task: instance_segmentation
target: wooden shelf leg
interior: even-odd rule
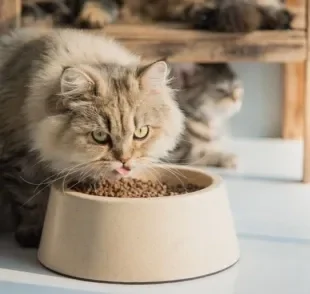
[[[305,77],[304,106],[304,136],[303,165],[303,183],[310,183],[310,49],[310,45],[309,47],[310,41],[310,4],[307,0],[306,13],[307,17],[307,32],[306,36],[307,40],[306,39],[307,45],[306,57],[305,68]]]
[[[283,112],[282,135],[283,139],[302,139],[303,135],[303,121],[304,101],[305,81],[306,83],[305,74],[305,65],[304,61],[299,63],[284,63],[284,99]],[[290,7],[300,12],[299,13],[300,18],[296,18],[297,23],[303,24],[298,29],[302,29],[306,28],[306,0],[286,0],[285,3]]]
[[[310,183],[310,68],[309,51],[307,54],[307,59],[305,65],[305,83],[304,104],[304,137],[303,163],[303,182],[306,183]]]
[[[304,95],[306,78],[305,80],[305,62],[301,63],[288,63],[284,64],[284,98],[283,111],[282,134],[282,139],[302,139],[303,137]]]
[[[21,0],[0,0],[0,33],[6,32],[9,29],[19,27],[21,22],[21,10],[22,4]]]

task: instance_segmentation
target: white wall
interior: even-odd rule
[[[243,106],[240,113],[233,118],[232,117],[230,129],[234,137],[281,137],[282,109],[283,98],[282,91],[282,66],[278,64],[248,63],[232,63],[233,67],[239,75],[244,84],[245,90],[245,94]]]

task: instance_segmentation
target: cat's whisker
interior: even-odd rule
[[[46,186],[48,186],[57,181],[63,178],[64,176],[63,174],[68,171],[69,172],[75,169],[79,168],[83,168],[84,166],[85,165],[89,163],[81,163],[83,164],[78,164],[72,167],[67,168],[56,174],[49,177],[43,181],[39,184],[37,186],[35,190],[34,191],[35,194],[39,188],[39,187],[43,185],[44,186],[43,190]]]
[[[185,160],[183,165],[190,165],[203,166],[207,167],[207,165],[205,164],[201,164],[206,161],[205,160],[205,159],[211,156],[212,156],[212,154],[208,154],[207,152],[205,153],[201,156],[201,155],[197,158],[193,160],[192,158],[191,160],[186,162]],[[182,162],[181,163],[182,165]]]
[[[62,191],[64,194],[65,190],[66,180],[70,173],[70,169],[67,174],[66,172],[66,176],[65,174],[62,180]],[[87,167],[88,166],[84,167],[86,170]],[[76,173],[76,170],[75,171]]]
[[[158,177],[156,169],[154,168],[149,164],[142,164],[144,163],[140,164],[140,166],[145,167],[145,170],[143,171],[151,173],[152,176],[155,177],[155,181],[157,181],[160,185],[164,184],[159,180],[159,177]]]
[[[181,180],[182,176],[185,180],[186,177],[181,173],[176,170],[164,165],[161,165],[160,169],[161,168],[172,174],[175,178],[176,177],[183,187],[185,185],[182,179]],[[149,165],[146,165],[146,167],[150,169],[155,173],[159,172],[154,168]],[[162,182],[160,181],[158,182],[162,184]]]
[[[41,183],[36,184],[38,183],[33,183],[25,179],[24,177],[20,176],[20,179],[26,183],[30,185],[37,186],[39,186]]]
[[[44,161],[43,159],[39,159],[38,161],[37,159],[37,163],[36,161],[32,166],[31,164],[30,169],[34,169],[36,167],[41,165],[42,166],[47,165]],[[28,166],[27,168],[29,168]]]
[[[22,206],[24,206],[31,202],[32,200],[49,186],[51,185],[57,181],[62,179],[67,176],[74,174],[74,173],[79,171],[80,169],[84,167],[85,164],[84,163],[82,167],[81,164],[75,166],[70,168],[70,169],[66,175],[59,176],[55,179],[52,180],[47,183],[42,184],[45,186],[42,189],[38,190],[37,190],[39,186],[34,190],[34,195],[29,198]],[[63,188],[64,190],[64,185]],[[63,182],[64,184],[64,181]]]
[[[177,178],[181,185],[184,186],[185,186],[185,184],[183,180],[181,179],[183,176],[184,180],[186,177],[181,173],[176,170],[171,168],[167,166],[161,165],[160,169],[161,168],[170,173],[176,178]],[[146,167],[156,174],[157,174],[158,171],[156,169],[149,165],[145,165]],[[161,184],[163,184],[160,180],[159,181],[156,175],[156,180]]]
[[[141,157],[140,156],[139,161],[142,160],[146,160],[147,162],[154,163],[160,163],[161,161],[160,159],[151,157]]]
[[[185,186],[185,184],[183,180],[181,178],[183,177],[185,180],[186,178],[182,173],[178,172],[177,171],[177,170],[170,168],[167,166],[163,165],[162,167],[161,165],[161,168],[170,173],[176,178],[177,178],[179,182],[180,182],[182,186]]]
[[[100,174],[102,173],[102,169],[101,167],[97,167],[96,177],[95,177],[96,179],[100,178],[104,179],[105,175],[107,174],[108,170],[107,168],[103,170],[104,172],[102,175]],[[99,177],[100,175],[102,176],[100,177]]]
[[[48,185],[52,182],[50,180],[54,178],[58,178],[60,175],[68,170],[72,169],[83,164],[79,164],[73,167],[70,167],[63,170],[58,173],[55,174],[48,177],[39,183],[32,183],[28,181],[21,176],[20,177],[22,180],[28,184],[30,184],[38,187],[34,190],[34,194],[40,186],[44,185]]]
[[[195,165],[195,163],[199,163],[200,160],[207,157],[209,155],[205,155],[205,156],[199,158],[193,161],[194,160],[189,161],[188,159],[183,160],[177,159],[179,160],[169,160],[168,158],[164,158],[161,162],[163,163],[174,164],[184,166]]]
[[[176,176],[180,176],[181,177],[186,178],[183,174],[176,169],[170,167],[166,165],[162,165],[161,168],[164,168],[162,169],[166,170],[172,174]]]
[[[88,165],[83,166],[83,171],[81,176],[78,181],[73,187],[79,183],[83,182],[88,176],[94,172],[94,168],[96,168],[97,167],[92,165],[94,164],[91,162],[89,163],[86,164]],[[66,176],[63,181],[63,190],[66,182],[66,178],[70,175],[66,175]],[[79,172],[80,169],[81,171],[81,168],[79,168],[79,169],[73,172],[74,173]],[[70,188],[72,188],[71,186]]]
[[[89,175],[93,173],[94,174],[96,173],[95,179],[98,179],[100,174],[103,172],[105,173],[100,177],[103,179],[109,170],[108,168],[103,169],[103,167],[102,165],[98,166],[94,166],[90,165],[88,168],[88,170],[85,169],[85,170],[79,179],[74,185],[70,186],[70,190],[71,189],[77,185],[85,180]],[[109,164],[105,165],[108,166],[108,165]]]
[[[73,188],[76,185],[83,182],[89,175],[95,172],[94,169],[96,169],[96,167],[94,167],[90,165],[90,167],[89,165],[87,169],[87,166],[85,170],[83,173],[79,178],[77,182],[76,181],[75,185],[74,185],[69,188]],[[98,167],[97,168],[98,170]]]
[[[107,168],[104,173],[101,177],[103,179],[104,179],[106,175],[109,171],[109,169]],[[97,178],[98,176],[99,175],[101,171],[99,169],[98,173]]]
[[[158,184],[162,186],[163,185],[162,181],[158,178],[158,176],[156,172],[157,171],[152,168],[148,168],[150,169],[146,169],[146,172],[149,172],[154,179],[152,180],[155,180]]]

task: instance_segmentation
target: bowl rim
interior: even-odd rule
[[[196,167],[175,165],[173,164],[166,164],[173,168],[179,169],[188,170],[202,174],[212,179],[212,183],[208,186],[202,189],[196,191],[183,194],[179,194],[171,196],[149,197],[142,198],[140,197],[134,198],[136,197],[116,197],[102,196],[92,195],[88,194],[67,189],[65,189],[62,192],[59,188],[59,182],[54,183],[51,188],[51,195],[55,190],[64,194],[70,197],[76,197],[81,199],[88,200],[103,202],[124,202],[128,203],[128,201],[132,202],[133,201],[137,202],[140,201],[147,202],[152,201],[171,201],[171,199],[184,199],[184,198],[188,199],[189,194],[191,198],[196,197],[203,195],[207,192],[219,188],[223,185],[223,179],[219,175],[212,172],[206,171],[200,168]],[[160,168],[161,165],[153,165]]]

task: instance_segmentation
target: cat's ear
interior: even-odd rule
[[[139,72],[139,76],[141,83],[142,88],[147,90],[148,91],[153,91],[155,92],[159,90],[164,86],[167,84],[167,78],[169,74],[169,71],[168,66],[166,62],[161,60],[162,61],[157,61],[153,63],[143,67]]]
[[[84,93],[93,90],[95,87],[95,83],[91,76],[83,70],[79,68],[73,67],[67,67],[63,72],[61,76],[60,83],[61,94],[71,96],[75,96],[73,95]]]
[[[178,63],[173,66],[173,71],[176,79],[178,79],[178,85],[182,88],[190,87],[191,86],[193,81],[195,78],[195,74],[197,73],[198,67],[195,63]]]

